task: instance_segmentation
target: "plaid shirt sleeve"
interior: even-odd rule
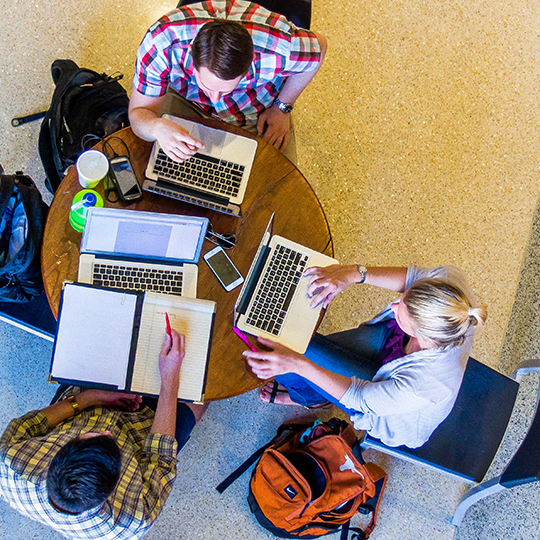
[[[140,93],[150,97],[161,97],[166,93],[169,82],[169,77],[171,69],[171,46],[160,46],[160,40],[155,38],[151,28],[146,34],[138,50],[133,85]]]
[[[321,56],[321,49],[320,44],[316,36],[313,32],[297,28],[295,28],[291,35],[290,48],[290,52],[285,64],[284,69],[285,74],[291,74],[307,72],[317,70],[322,61]]]
[[[37,446],[35,444],[34,438],[46,435],[51,429],[49,424],[45,416],[41,411],[34,410],[17,419],[12,420],[9,424],[0,440],[0,463],[5,466],[10,466],[19,472],[23,472],[36,453]],[[8,499],[0,484],[0,499],[8,500]]]
[[[12,420],[5,431],[0,440],[0,456],[3,457],[8,454],[13,455],[13,448],[18,445],[34,438],[46,435],[51,429],[46,417],[40,410],[34,410],[17,419]]]
[[[141,495],[143,502],[143,515],[141,521],[145,523],[145,528],[150,526],[160,513],[171,491],[176,475],[176,464],[177,442],[173,437],[152,433],[146,437],[139,462],[143,480],[143,489]]]

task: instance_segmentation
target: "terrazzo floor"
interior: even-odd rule
[[[524,0],[501,2],[451,0],[427,3],[422,0],[324,2],[313,0],[313,28],[328,37],[329,48],[324,67],[296,104],[295,119],[299,156],[298,165],[320,198],[331,226],[338,260],[369,265],[456,264],[466,271],[479,298],[489,306],[489,322],[476,339],[474,355],[478,360],[508,372],[532,350],[525,347],[509,348],[512,337],[527,321],[511,315],[527,246],[539,195],[540,117],[538,103],[540,92],[540,4]],[[8,172],[22,169],[42,185],[43,173],[37,152],[38,123],[12,128],[10,118],[47,109],[53,89],[49,66],[57,58],[71,58],[82,66],[105,72],[123,71],[125,88],[130,89],[136,49],[147,27],[175,5],[170,1],[118,3],[111,0],[95,0],[91,3],[24,0],[0,0],[0,162]],[[260,404],[255,392],[212,405],[181,456],[178,481],[164,511],[147,539],[271,538],[250,517],[245,500],[248,477],[242,479],[221,496],[213,489],[233,467],[272,436],[280,422],[299,413],[288,408]],[[457,533],[447,520],[466,486],[437,474],[372,452],[365,456],[383,465],[391,477],[372,539],[453,539]],[[53,391],[46,382],[51,345],[0,323],[0,430],[12,418],[48,403]],[[471,512],[456,538],[506,538],[527,540],[538,537],[539,488],[534,485],[489,501],[488,511]],[[329,309],[321,329],[324,334],[348,328],[374,315],[393,296],[384,291],[359,286],[340,296]],[[16,514],[0,503],[0,539],[60,539],[57,534]],[[535,287],[527,289],[531,310],[538,304]],[[530,388],[524,399],[534,399]],[[524,505],[514,507],[516,496]]]

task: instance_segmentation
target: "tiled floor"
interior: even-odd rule
[[[427,3],[422,0],[314,1],[313,27],[328,37],[330,51],[319,75],[301,97],[295,110],[300,167],[321,199],[334,235],[337,256],[341,261],[375,265],[438,264],[453,263],[465,268],[479,297],[490,307],[488,324],[475,343],[475,357],[497,367],[539,194],[540,117],[539,113],[540,79],[540,3],[523,0],[500,2],[449,0]],[[84,67],[107,72],[122,71],[129,89],[136,48],[146,28],[175,2],[56,1],[2,0],[0,24],[0,162],[8,172],[23,169],[38,181],[44,178],[37,153],[38,123],[12,129],[10,118],[47,108],[52,93],[51,64],[55,58],[71,58]],[[261,405],[254,394],[212,405],[182,456],[178,481],[165,511],[148,538],[269,538],[250,518],[244,498],[247,478],[220,497],[212,489],[234,465],[269,437],[281,420],[294,411]],[[455,530],[446,522],[465,486],[409,465],[373,454],[391,476],[374,539],[452,539]],[[0,395],[0,425],[32,408],[44,406],[52,393],[45,380],[51,347],[3,324],[0,328],[0,374],[4,390]],[[325,333],[348,328],[377,312],[392,295],[360,285],[342,295],[331,307],[321,328]],[[538,522],[516,529],[486,527],[493,516],[487,513],[464,523],[466,538],[533,538]],[[29,537],[45,539],[58,537],[2,506],[0,514],[0,537],[10,540]],[[540,498],[534,486],[527,491],[534,506]],[[522,358],[514,355],[506,370]]]

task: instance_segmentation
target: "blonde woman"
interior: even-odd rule
[[[412,266],[407,268],[367,268],[355,265],[335,265],[325,268],[312,267],[304,273],[310,278],[309,292],[314,307],[322,302],[325,308],[341,292],[353,283],[364,283],[404,293],[401,298],[392,303],[373,319],[357,328],[328,336],[316,334],[304,356],[268,340],[258,340],[271,351],[244,352],[253,371],[260,379],[275,379],[261,389],[260,396],[263,401],[317,408],[331,402],[349,413],[356,429],[364,430],[389,446],[405,445],[414,449],[424,444],[439,424],[448,416],[455,402],[472,345],[475,328],[486,321],[487,307],[477,305],[466,277],[458,267],[446,266],[429,269]]]

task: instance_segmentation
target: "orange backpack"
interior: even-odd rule
[[[261,525],[278,537],[287,538],[315,538],[342,530],[341,539],[346,540],[350,529],[361,539],[368,538],[375,526],[378,506],[387,478],[386,473],[374,463],[365,463],[361,455],[354,430],[348,422],[334,418],[323,424],[319,419],[313,424],[286,424],[281,426],[276,437],[252,456],[217,488],[220,494],[260,457],[251,479],[248,500],[251,510]],[[358,512],[372,515],[371,521],[365,531],[349,527],[350,520]]]

